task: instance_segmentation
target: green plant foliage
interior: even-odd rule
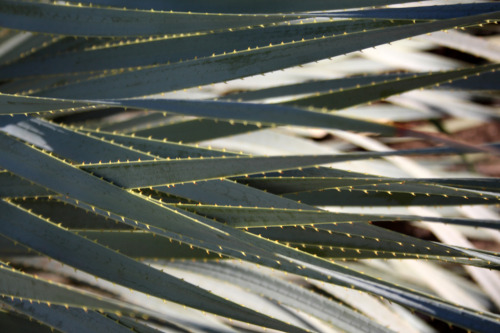
[[[275,332],[432,332],[454,327],[476,332],[500,332],[500,217],[500,184],[497,178],[472,170],[484,159],[498,160],[500,147],[493,138],[476,142],[460,137],[459,129],[495,125],[499,118],[498,72],[500,65],[498,34],[499,5],[492,2],[423,1],[418,5],[405,0],[299,1],[291,0],[139,1],[120,0],[67,2],[0,0],[0,331],[19,332]],[[464,164],[469,170],[449,171]]]

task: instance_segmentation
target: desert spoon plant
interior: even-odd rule
[[[499,220],[499,181],[468,170],[450,173],[450,166],[498,157],[500,146],[494,142],[475,143],[453,138],[454,131],[498,122],[500,48],[498,36],[499,2],[370,0],[225,0],[147,1],[107,0],[68,2],[0,0],[0,328],[2,332],[210,332],[432,332],[450,329],[483,332],[500,332]],[[391,144],[426,143],[397,150]],[[490,247],[474,247],[474,239]],[[436,132],[431,123],[451,136]]]

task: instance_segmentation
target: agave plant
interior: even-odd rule
[[[440,332],[449,326],[480,332],[500,331],[499,226],[499,181],[474,172],[474,161],[498,156],[499,148],[494,142],[475,143],[453,135],[461,129],[497,122],[500,56],[497,34],[500,4],[493,2],[420,1],[417,5],[403,0],[232,0],[147,1],[109,0],[56,2],[0,0],[0,328],[10,332],[133,332],[257,332],[262,330],[292,332]],[[472,241],[479,239],[490,247],[476,248]],[[450,167],[459,165],[470,167],[452,172]]]

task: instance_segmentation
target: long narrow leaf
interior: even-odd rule
[[[41,223],[41,219],[1,200],[0,204],[3,213],[0,225],[2,234],[67,264],[108,280],[166,299],[231,318],[254,322],[259,325],[298,332],[303,332],[301,330],[264,316],[256,312],[241,307],[165,273],[156,270],[96,244],[49,223]]]
[[[73,5],[65,5],[3,0],[0,3],[0,20],[2,27],[55,34],[82,36],[137,36],[185,33],[242,27],[278,22],[297,18],[297,16],[269,15],[229,15],[162,12],[108,8],[85,7]]]
[[[357,20],[353,21],[325,22],[305,24],[282,25],[199,35],[163,38],[158,38],[152,41],[148,39],[125,43],[113,43],[109,46],[103,46],[89,43],[86,49],[69,52],[60,52],[56,54],[35,54],[4,66],[0,68],[0,78],[7,78],[67,73],[94,72],[105,70],[172,63],[178,61],[212,56],[212,54],[245,50],[249,47],[263,47],[273,44],[287,43],[296,40],[318,38],[340,34],[350,33],[403,24],[411,21],[396,22],[387,20]]]
[[[255,49],[168,65],[161,66],[99,78],[58,88],[51,89],[38,93],[40,96],[83,98],[114,98],[146,95],[196,86],[238,78],[285,68],[334,56],[437,30],[453,28],[458,26],[481,23],[486,20],[498,18],[499,12],[469,17],[417,24],[410,26],[386,28],[363,33],[352,34],[345,36],[329,37]],[[167,80],[171,77],[176,77],[176,80]]]
[[[333,1],[315,0],[311,0],[306,3],[300,0],[275,0],[271,2],[264,0],[240,0],[236,2],[229,0],[215,0],[208,2],[197,0],[187,0],[180,2],[173,0],[147,0],[139,2],[128,0],[98,0],[96,1],[79,1],[82,3],[90,3],[111,6],[144,9],[148,10],[152,8],[158,10],[190,11],[203,12],[248,13],[271,13],[294,12],[349,8],[375,6],[387,5],[395,3],[400,3],[411,2],[412,0],[339,0]]]
[[[348,17],[369,18],[381,18],[404,19],[417,19],[432,20],[452,18],[474,15],[500,10],[500,5],[497,3],[483,3],[465,4],[461,4],[441,5],[413,7],[409,10],[406,8],[393,8],[356,11],[347,11],[335,15]]]

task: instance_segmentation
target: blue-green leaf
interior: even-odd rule
[[[243,14],[234,15],[228,14],[208,14],[169,12],[161,12],[138,10],[129,10],[121,8],[99,8],[87,6],[64,4],[55,4],[2,0],[0,4],[0,25],[7,28],[55,34],[82,36],[142,36],[187,33],[261,25],[296,19],[298,16]]]
[[[381,18],[404,19],[432,20],[453,18],[474,15],[491,12],[500,11],[500,5],[497,3],[475,3],[471,4],[461,3],[462,4],[441,5],[398,8],[390,8],[369,10],[347,11],[333,14],[342,17],[371,18]]]
[[[300,332],[304,331],[274,319],[269,318],[251,310],[246,309],[165,273],[152,268],[63,229],[40,218],[4,201],[0,201],[0,206],[3,213],[0,224],[0,233],[64,263],[111,281],[149,294],[210,312],[240,320],[251,321],[256,324],[279,329]]]
[[[228,0],[213,0],[209,2],[201,0],[185,0],[181,2],[173,0],[147,0],[138,2],[129,0],[99,0],[95,1],[80,1],[78,2],[97,4],[105,6],[112,6],[143,9],[147,10],[152,9],[170,11],[216,12],[231,13],[271,13],[294,12],[312,11],[332,9],[338,9],[387,5],[397,3],[413,2],[413,0],[337,0],[333,1],[323,0],[310,0],[306,2],[299,0],[275,0],[271,1],[261,0],[240,0],[236,1]]]
[[[352,34],[308,40],[254,49],[166,65],[154,66],[150,68],[103,77],[38,92],[37,95],[54,97],[95,99],[140,96],[191,87],[263,73],[323,59],[417,35],[443,29],[447,29],[465,25],[481,23],[486,20],[499,18],[500,12],[426,23],[414,24],[410,26],[393,27]],[[177,80],[170,80],[173,76]]]

